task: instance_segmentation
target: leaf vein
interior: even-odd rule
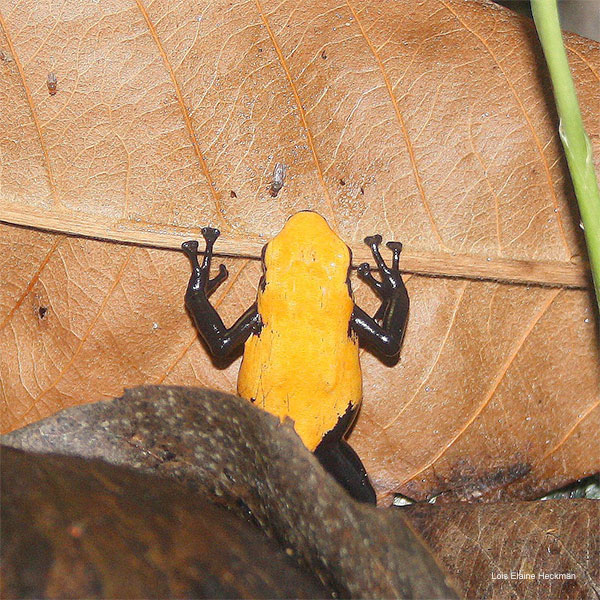
[[[363,25],[357,13],[348,0],[346,0],[346,3],[360,29],[361,33],[370,49],[379,66],[387,91],[389,95],[406,144],[413,173],[417,187],[427,215],[429,219],[433,232],[441,247],[446,248],[434,218],[432,210],[427,200],[421,176],[420,176],[413,147],[404,118],[401,112],[390,80],[388,76],[383,63],[376,49],[370,39],[367,35]]]
[[[439,0],[446,8],[461,24],[465,29],[478,39],[502,73],[508,86],[520,109],[530,130],[544,170],[554,206],[557,210],[556,215],[558,226],[568,258],[572,255],[571,251],[568,244],[559,207],[557,195],[552,179],[549,166],[545,156],[541,142],[522,101],[516,89],[501,63],[496,56],[490,46],[482,36],[473,29],[469,27],[457,12],[444,0]]]
[[[58,236],[54,242],[46,255],[31,278],[28,284],[23,292],[0,325],[0,332],[6,326],[16,311],[21,305],[33,288],[33,287],[38,280],[42,272],[48,263],[52,255],[56,250],[61,242],[64,240],[64,236]]]
[[[307,121],[306,114],[295,85],[288,65],[281,48],[277,42],[273,31],[266,16],[260,0],[255,0],[258,12],[264,24],[285,74],[289,84],[297,106],[302,124],[306,133],[308,144],[312,154],[319,178],[325,193],[326,199],[331,215],[331,221],[334,228],[337,224],[337,220],[332,201],[329,191],[325,182],[323,172],[316,151],[314,140]]]
[[[559,536],[555,535],[552,530],[539,524],[539,522],[532,516],[527,516],[527,514],[520,515],[527,521],[542,535],[550,537],[555,540],[556,544],[559,546],[560,552],[566,555],[573,565],[577,566],[578,575],[582,575],[586,579],[589,586],[594,591],[597,598],[600,598],[600,590],[591,576],[589,572],[589,565],[583,564],[580,561],[571,551],[562,540]]]
[[[457,297],[447,329],[434,360],[430,368],[417,387],[414,393],[410,399],[402,408],[396,416],[387,424],[382,427],[383,430],[386,430],[396,422],[401,415],[416,398],[419,392],[423,387],[429,378],[438,363],[444,348],[446,344],[455,321],[458,310],[467,288],[469,282],[465,281]]]
[[[10,35],[6,24],[0,12],[0,25],[4,31],[9,48],[22,81],[23,87],[30,110],[38,136],[46,170],[49,184],[55,207],[60,205],[57,188],[55,182],[53,173],[49,158],[48,151],[42,133],[42,128],[34,104],[32,95],[26,81],[24,70]]]
[[[483,400],[475,410],[472,415],[456,434],[452,438],[428,463],[412,474],[404,479],[401,485],[405,485],[409,481],[427,469],[433,466],[467,430],[489,404],[492,399],[518,353],[537,324],[546,313],[556,298],[562,290],[558,289],[553,291],[548,297],[538,312],[525,329],[498,372]]]
[[[50,385],[41,392],[34,401],[32,407],[36,407],[43,397],[51,390],[55,388],[58,383],[64,376],[79,354],[82,348],[99,319],[108,303],[109,300],[120,281],[132,257],[135,248],[131,247],[119,269],[115,278],[110,288],[106,294],[93,318],[81,338],[71,357],[68,361],[65,366],[61,368],[59,372]]]
[[[600,400],[598,400],[582,413],[580,417],[577,418],[567,432],[559,441],[554,447],[550,449],[540,458],[538,462],[544,461],[551,455],[555,452],[570,438],[574,431],[600,404]]]
[[[579,51],[572,47],[565,45],[566,49],[574,54],[585,64],[595,77],[596,79],[600,81],[600,76],[592,65]]]
[[[155,43],[171,79],[183,117],[187,131],[195,153],[199,162],[214,201],[215,208],[223,226],[228,230],[232,229],[225,217],[223,211],[222,206],[206,161],[201,150],[191,119],[189,112],[185,105],[182,90],[162,43],[145,7],[141,0],[135,0],[141,14],[145,21],[152,39]]]

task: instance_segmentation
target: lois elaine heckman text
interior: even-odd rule
[[[508,572],[499,572],[491,574],[491,579],[494,580],[571,580],[576,578],[575,574],[571,573],[538,572],[538,573],[519,571],[512,571]]]

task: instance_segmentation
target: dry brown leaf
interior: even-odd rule
[[[600,426],[598,345],[575,211],[558,140],[548,86],[540,82],[540,59],[531,25],[501,8],[482,2],[297,4],[253,3],[64,3],[60,6],[0,1],[3,134],[0,179],[0,218],[6,222],[173,248],[208,223],[223,228],[222,249],[232,254],[230,280],[219,293],[220,308],[230,320],[252,301],[259,273],[258,261],[247,261],[296,209],[313,208],[328,218],[361,259],[367,255],[359,239],[374,232],[405,242],[404,268],[419,273],[410,277],[411,317],[400,364],[392,370],[364,354],[365,404],[352,439],[384,499],[396,490],[419,498],[440,493],[453,497],[531,496],[600,468],[590,433]],[[5,226],[3,232],[0,332],[3,430],[14,428],[73,404],[119,395],[123,387],[143,383],[202,384],[233,391],[237,364],[223,371],[214,368],[199,343],[181,302],[189,265],[181,254]],[[598,44],[568,35],[567,44],[588,131],[599,156]],[[275,162],[289,166],[284,186],[275,199],[269,192]],[[574,289],[518,285],[514,281],[561,284]],[[375,301],[359,286],[356,298],[372,309]],[[48,87],[49,74],[57,76],[56,95]]]
[[[439,506],[412,506],[402,510],[404,515],[425,538],[461,587],[465,598],[499,600],[510,599],[587,599],[600,597],[600,539],[598,535],[600,524],[600,505],[596,500],[579,500],[470,504],[462,502]]]

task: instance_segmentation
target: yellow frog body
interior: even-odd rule
[[[252,333],[246,342],[243,359],[238,378],[238,392],[240,396],[252,400],[260,407],[281,418],[289,417],[294,421],[296,431],[308,448],[314,451],[326,433],[332,430],[349,408],[356,408],[361,401],[362,383],[357,335],[348,328],[354,307],[347,280],[350,263],[350,250],[322,217],[313,212],[300,212],[289,219],[283,229],[266,247],[264,285],[259,289],[257,303],[262,326],[259,334]]]

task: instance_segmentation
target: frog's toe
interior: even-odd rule
[[[357,273],[360,279],[361,279],[375,291],[379,291],[383,288],[381,282],[374,278],[371,272],[369,263],[363,263],[357,267]]]
[[[376,235],[368,236],[364,239],[365,243],[370,247],[378,269],[382,273],[387,272],[388,268],[384,260],[381,255],[379,247],[382,241],[382,236],[377,233]]]
[[[401,242],[393,241],[388,241],[385,245],[393,252],[393,256],[392,269],[398,270],[399,266],[399,260],[401,251],[403,246]]]
[[[382,241],[382,236],[378,234],[372,236],[368,236],[364,238],[364,242],[371,247],[380,245]]]
[[[204,227],[202,230],[202,234],[206,242],[210,243],[211,241],[213,244],[220,235],[220,230],[215,228],[208,227]]]
[[[220,264],[218,273],[209,283],[213,285],[218,286],[222,282],[228,278],[229,273],[227,268],[224,264]]]
[[[190,240],[181,244],[181,248],[187,256],[192,256],[197,255],[198,251],[199,243],[195,240]]]
[[[370,267],[369,263],[365,262],[362,262],[357,268],[357,273],[359,277],[363,278],[367,277],[370,273]]]
[[[227,269],[225,265],[221,264],[219,267],[219,271],[217,275],[212,279],[207,282],[207,296],[213,293],[221,283],[227,279],[229,274]]]

